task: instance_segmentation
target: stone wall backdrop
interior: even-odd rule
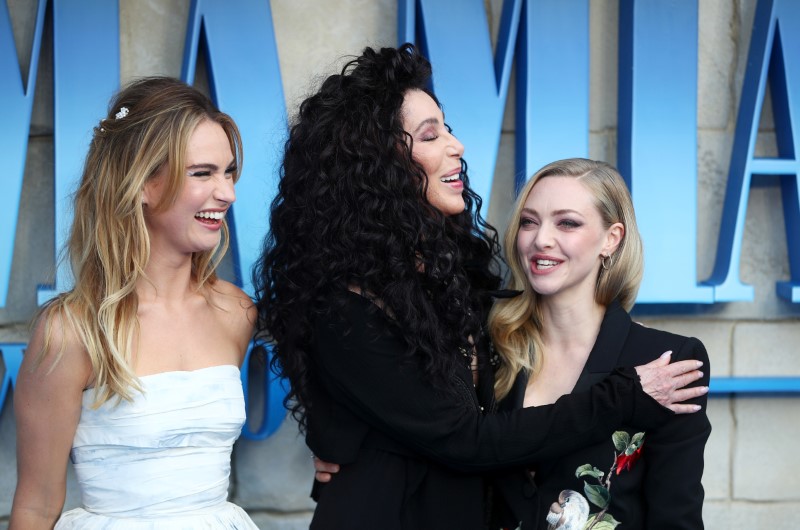
[[[741,279],[755,288],[755,301],[716,304],[687,313],[642,311],[636,317],[647,325],[701,338],[710,353],[713,376],[800,375],[800,306],[776,297],[774,282],[790,278],[779,187],[755,187],[750,194],[741,261]],[[800,454],[795,447],[800,434],[797,397],[773,396],[769,397],[714,397],[708,407],[714,430],[707,448],[704,480],[706,527],[712,529],[796,528],[796,514],[800,508]],[[713,266],[736,117],[757,0],[699,0],[698,129],[698,280],[708,278]],[[397,9],[395,0],[271,0],[271,5],[287,106],[291,114],[319,77],[337,71],[346,55],[357,54],[365,46],[395,46]],[[48,15],[40,60],[8,304],[0,310],[0,342],[28,341],[28,321],[36,309],[36,284],[49,283],[53,274],[53,181],[52,24]],[[314,503],[308,497],[313,476],[310,454],[292,421],[286,420],[277,433],[264,441],[239,440],[235,450],[231,500],[245,507],[262,529],[307,529]],[[189,0],[120,0],[121,83],[143,75],[180,75]],[[616,163],[617,0],[590,1],[591,62],[590,157]],[[501,227],[513,194],[514,112],[507,109],[488,218]],[[0,413],[0,530],[6,527],[15,485],[15,426],[11,399]],[[22,72],[27,72],[36,10],[35,0],[7,0]],[[771,108],[768,97],[761,117],[758,155],[776,154]],[[502,0],[484,1],[492,30],[496,34]],[[75,482],[70,470],[66,508],[79,504]],[[513,81],[508,106],[513,109]],[[205,83],[201,72],[197,84]]]

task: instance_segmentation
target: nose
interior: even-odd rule
[[[231,178],[224,178],[219,179],[214,191],[214,199],[227,204],[232,204],[236,198],[234,187],[234,180]]]
[[[448,133],[450,138],[448,145],[449,154],[458,158],[462,158],[464,151],[464,146],[452,133]]]
[[[554,227],[549,223],[543,222],[536,231],[533,241],[536,248],[541,250],[544,249],[552,248],[554,244],[553,231]]]

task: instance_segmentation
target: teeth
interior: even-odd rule
[[[440,179],[440,181],[445,183],[454,182],[460,180],[460,174],[458,174],[448,177],[444,177]]]
[[[558,261],[542,259],[540,260],[536,260],[536,264],[538,268],[547,268],[552,267],[558,265]]]
[[[224,218],[226,212],[200,212],[195,215],[195,217],[209,219],[220,220]]]

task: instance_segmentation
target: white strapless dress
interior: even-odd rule
[[[258,529],[241,508],[227,501],[232,447],[245,420],[244,400],[238,367],[231,365],[223,365],[186,372],[168,372],[140,377],[144,393],[136,394],[132,402],[111,400],[97,409],[92,409],[93,394],[91,390],[84,392],[81,415],[71,453],[81,493],[82,507],[63,513],[55,529],[120,529],[131,530]]]

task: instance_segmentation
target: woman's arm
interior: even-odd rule
[[[337,308],[338,317],[318,324],[315,339],[316,361],[320,381],[330,395],[373,428],[425,455],[457,469],[476,471],[526,464],[547,458],[555,458],[606,438],[625,423],[648,428],[661,424],[673,414],[644,394],[633,371],[613,374],[587,392],[563,397],[552,405],[484,416],[473,407],[428,383],[418,366],[405,355],[405,343],[396,332],[391,331],[387,317],[376,311],[369,312],[370,302],[353,294],[342,309]],[[336,462],[336,455],[326,453],[324,441],[312,448],[323,460]]]
[[[37,324],[22,363],[14,395],[14,409],[16,421],[18,478],[11,513],[9,530],[51,529],[60,515],[65,497],[67,463],[80,415],[83,391],[91,374],[90,363],[83,348],[72,333],[66,331],[57,317],[51,320],[52,329],[51,346],[37,366],[35,360],[44,344],[44,315]]]
[[[690,401],[704,409],[699,413],[672,417],[665,425],[646,434],[643,450],[643,460],[646,465],[646,472],[642,491],[646,504],[646,514],[645,527],[654,530],[695,530],[703,528],[702,513],[704,493],[701,481],[704,464],[704,448],[711,431],[711,426],[706,413],[707,395]],[[702,343],[694,338],[687,340],[675,355],[675,359],[696,359],[704,362],[704,377],[694,385],[708,385],[710,369],[707,353]]]

